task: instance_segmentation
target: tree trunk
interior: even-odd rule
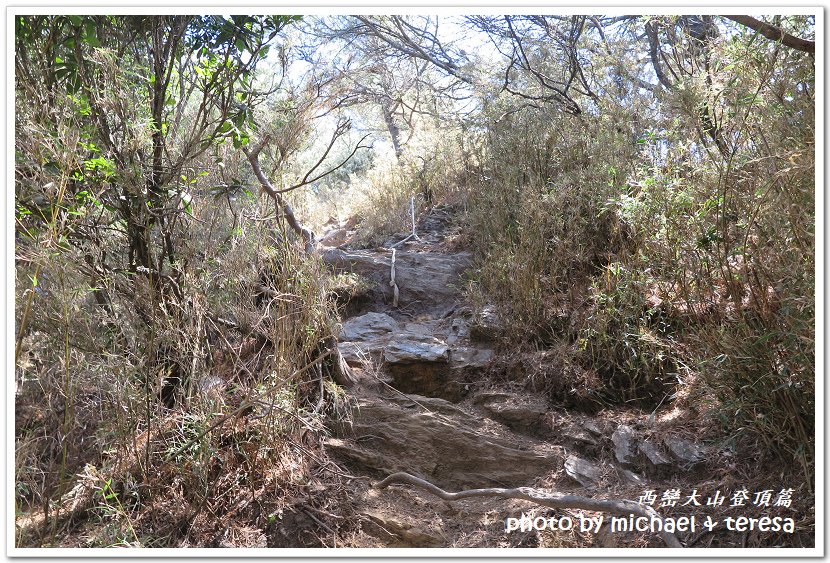
[[[390,106],[388,100],[381,101],[381,107],[383,114],[384,120],[390,135],[396,158],[400,159],[402,152],[402,148],[400,144],[400,130],[394,121],[393,110]]]

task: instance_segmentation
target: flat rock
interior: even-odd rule
[[[633,461],[633,444],[635,437],[634,430],[628,426],[623,424],[618,426],[612,435],[611,439],[615,447],[614,452],[616,460],[620,463],[630,465]]]
[[[410,335],[405,334],[396,337],[387,346],[384,351],[383,357],[385,362],[392,364],[431,363],[439,362],[445,364],[449,362],[449,349],[446,344],[436,339],[424,342],[405,338]]]
[[[568,475],[586,488],[593,488],[601,479],[604,473],[602,467],[598,464],[571,454],[565,462],[564,467]]]
[[[385,313],[370,312],[363,315],[349,319],[342,324],[342,328],[340,336],[340,341],[363,342],[372,341],[388,338],[392,332],[398,330],[398,322]]]
[[[461,346],[451,348],[450,355],[450,364],[453,369],[480,370],[486,368],[494,357],[493,349]]]
[[[387,474],[397,471],[405,471],[429,480],[442,488],[455,489],[498,486],[511,487],[528,485],[536,478],[560,465],[563,459],[558,451],[545,443],[524,438],[525,449],[519,449],[514,441],[478,432],[480,421],[447,402],[440,408],[441,399],[430,399],[430,410],[411,408],[374,398],[363,398],[354,411],[352,427],[345,431],[344,439],[331,438],[325,441],[327,449],[361,466]]]

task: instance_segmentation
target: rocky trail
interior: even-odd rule
[[[354,547],[494,547],[663,545],[657,537],[583,534],[576,530],[556,534],[531,532],[504,533],[505,519],[525,513],[545,517],[560,513],[522,500],[470,499],[449,503],[415,487],[396,485],[380,490],[372,485],[394,472],[405,471],[449,491],[474,488],[532,486],[558,492],[605,499],[637,499],[645,489],[659,489],[703,463],[708,453],[700,444],[648,428],[648,413],[621,413],[591,417],[550,404],[544,396],[490,376],[488,369],[496,353],[494,342],[502,328],[493,309],[475,310],[465,302],[462,290],[466,273],[472,266],[471,254],[453,249],[451,216],[435,208],[418,225],[419,240],[413,238],[392,248],[406,235],[395,236],[380,249],[351,250],[345,245],[325,249],[324,259],[339,271],[359,275],[365,282],[365,290],[346,303],[339,348],[357,381],[347,392],[352,421],[336,429],[324,443],[327,454],[358,478],[350,482],[350,502],[361,525],[352,537],[339,539]]]

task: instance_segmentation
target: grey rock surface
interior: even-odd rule
[[[462,273],[469,268],[472,262],[472,255],[467,252],[448,254],[399,251],[396,255],[396,283],[399,289],[399,307],[417,304],[420,310],[444,313],[454,308],[458,301]],[[338,249],[329,249],[322,253],[323,260],[336,270],[356,273],[375,283],[375,291],[379,308],[384,307],[392,302],[392,289],[389,285],[391,269],[391,252],[380,254],[376,251],[364,250],[349,251]]]
[[[586,488],[593,488],[601,480],[604,473],[602,466],[597,463],[587,460],[575,455],[570,455],[565,462],[564,467],[567,474]]]
[[[664,467],[670,464],[671,460],[661,451],[658,445],[647,439],[639,443],[639,450],[644,456],[649,464],[657,468]]]
[[[633,463],[635,433],[632,428],[624,424],[618,426],[610,438],[614,444],[614,454],[617,461],[622,464],[629,465]]]
[[[333,438],[326,441],[327,449],[361,466],[388,474],[397,471],[406,471],[430,480],[441,487],[452,489],[499,486],[512,487],[528,485],[536,478],[562,463],[562,454],[541,442],[524,440],[525,449],[519,449],[513,441],[480,432],[480,421],[445,400],[413,396],[413,406],[409,407],[373,398],[363,398],[355,409],[353,423],[346,436],[349,440]],[[426,406],[429,410],[422,408],[417,403]]]
[[[683,467],[687,469],[701,462],[705,459],[706,451],[704,447],[683,438],[668,436],[664,438],[664,443],[673,456],[680,462]]]

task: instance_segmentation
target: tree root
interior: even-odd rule
[[[474,489],[451,493],[446,491],[427,481],[404,472],[398,472],[390,475],[374,486],[378,489],[383,489],[394,483],[407,484],[421,488],[446,501],[454,501],[467,498],[484,497],[496,497],[506,499],[517,499],[528,500],[547,507],[561,509],[579,509],[600,512],[606,512],[622,516],[634,515],[660,519],[659,515],[651,506],[639,504],[629,500],[605,500],[551,492],[527,487],[522,487],[511,489],[497,488]],[[669,548],[682,548],[683,546],[674,534],[662,531],[658,534]]]

